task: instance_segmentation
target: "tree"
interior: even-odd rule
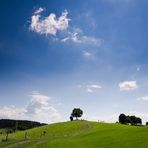
[[[122,124],[129,124],[130,123],[132,125],[141,125],[142,123],[142,119],[138,117],[134,116],[128,116],[130,115],[126,116],[125,114],[120,114],[119,118],[119,122]]]
[[[119,119],[119,123],[124,124],[128,123],[127,122],[127,118],[125,114],[120,114]]]
[[[127,116],[126,117],[127,123],[130,124],[131,123],[131,119],[129,115]]]
[[[146,122],[146,126],[148,126],[148,122]]]
[[[136,125],[141,125],[142,123],[142,122],[141,118],[137,117],[136,120]]]
[[[76,119],[77,121],[79,116],[80,118],[83,114],[83,111],[79,108],[74,108],[71,114],[72,117],[76,117]]]
[[[134,116],[129,117],[131,118],[131,124],[134,125],[141,125],[142,123],[142,122],[141,118]]]
[[[130,116],[131,122],[132,125],[136,125],[136,117],[134,116]]]
[[[70,121],[73,121],[73,117],[71,115],[70,117]]]

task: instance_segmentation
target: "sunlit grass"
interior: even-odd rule
[[[75,121],[71,122],[66,122],[53,124],[28,130],[22,132],[18,132],[9,135],[9,141],[7,142],[0,142],[0,147],[10,146],[17,147],[26,147],[26,148],[30,147],[55,148],[125,148],[123,147],[132,148],[147,148],[148,146],[148,128],[146,127],[130,126],[126,125],[114,124],[110,124],[94,122],[82,121]],[[27,132],[28,137],[25,140],[25,132]],[[5,137],[4,135],[1,135],[1,139]],[[45,135],[44,131],[46,131]]]

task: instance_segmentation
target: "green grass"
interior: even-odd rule
[[[0,142],[0,147],[9,148],[20,148],[18,147],[25,148],[126,148],[148,148],[148,127],[141,127],[124,125],[116,124],[110,124],[94,122],[82,121],[74,121],[72,122],[67,122],[52,124],[45,126],[33,129],[22,132],[18,132],[9,135],[9,141],[7,142]],[[27,140],[24,140],[24,138],[25,132],[27,132],[29,136]],[[46,135],[41,137],[41,135],[42,131],[46,131]],[[4,135],[0,135],[0,139],[4,138]]]

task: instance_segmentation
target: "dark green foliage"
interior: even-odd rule
[[[0,122],[0,128],[5,128],[10,131],[8,132],[11,133],[16,131],[14,130],[24,130],[40,126],[45,125],[47,124],[45,124],[33,121],[21,120],[17,120],[5,119],[1,119]]]
[[[136,123],[141,125],[142,123],[142,119],[138,117],[136,120]]]
[[[141,118],[134,116],[129,116],[130,118],[130,122],[128,122],[132,124],[130,125],[141,125],[142,123],[142,122]]]
[[[127,118],[125,114],[120,114],[119,118],[119,122],[122,124],[126,124],[127,122]]]
[[[128,116],[126,116],[126,119],[127,123],[131,123],[131,118],[128,114]]]
[[[71,115],[70,117],[70,121],[73,121],[73,117]]]
[[[77,121],[79,116],[80,118],[83,114],[83,111],[79,108],[74,108],[71,114],[71,117],[76,117],[76,119]]]
[[[136,120],[135,116],[131,116],[130,119],[131,119],[131,123],[133,126],[136,122]]]
[[[146,126],[148,126],[148,122],[146,122]]]
[[[12,133],[16,131],[12,128],[7,128],[6,130],[5,128],[5,133]]]
[[[122,124],[126,124],[137,125],[141,125],[142,123],[142,119],[138,117],[134,116],[127,116],[124,114],[120,114],[119,118],[119,122]]]

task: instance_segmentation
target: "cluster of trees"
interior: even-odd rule
[[[14,132],[16,130],[24,130],[32,128],[41,126],[46,125],[46,124],[38,122],[25,120],[18,120],[4,119],[0,119],[0,128],[3,129],[3,128],[8,129],[12,132],[13,131]]]
[[[131,116],[127,115],[127,116],[124,114],[120,114],[119,119],[119,123],[124,124],[138,125],[141,125],[142,123],[142,119],[138,117],[134,116]]]
[[[82,116],[83,115],[83,111],[79,108],[74,108],[71,114],[70,119],[72,122],[74,117],[76,118],[77,121],[78,119],[78,118]]]
[[[119,123],[124,124],[139,125],[143,124],[142,123],[142,119],[138,117],[134,116],[124,115],[126,114],[120,114],[119,117]],[[77,119],[83,115],[83,111],[79,108],[74,108],[72,111],[70,118],[71,121],[75,120],[73,119],[76,118],[76,120],[79,120]],[[148,125],[148,122],[145,124]]]

